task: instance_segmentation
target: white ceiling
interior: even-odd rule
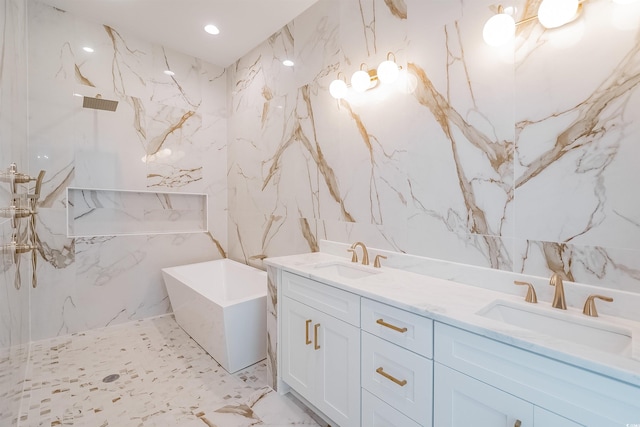
[[[262,42],[318,0],[40,0],[46,3],[86,19],[110,26],[145,40],[194,56],[221,67],[227,67]],[[213,36],[204,32],[203,27],[211,22],[221,30],[219,35]]]

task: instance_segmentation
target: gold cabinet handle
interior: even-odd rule
[[[315,326],[314,324],[314,349],[317,350],[321,348],[318,344],[318,330],[320,326],[320,324],[316,324]]]
[[[516,420],[514,424],[514,427],[520,427],[522,423],[521,422],[520,420]]]
[[[307,345],[311,344],[311,341],[309,335],[309,325],[311,324],[312,320],[310,319],[308,320],[306,320],[305,337],[305,345]]]
[[[398,332],[403,333],[407,332],[408,329],[405,327],[401,328],[397,326],[390,324],[386,322],[381,318],[376,321],[377,324],[384,326]]]
[[[408,381],[404,380],[399,380],[391,375],[385,372],[384,373],[383,367],[379,367],[375,372],[379,374],[402,387],[406,385]]]

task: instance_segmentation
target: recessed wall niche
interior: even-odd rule
[[[94,189],[67,187],[67,237],[81,237],[189,233],[204,232],[208,231],[207,212],[207,195],[198,193],[166,193],[139,191]]]

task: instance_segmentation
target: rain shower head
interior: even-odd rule
[[[118,105],[118,101],[103,99],[101,95],[97,93],[96,97],[92,97],[84,96],[83,99],[83,108],[88,108],[100,110],[111,111],[115,111]]]

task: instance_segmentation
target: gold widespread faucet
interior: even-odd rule
[[[537,303],[537,296],[535,290],[535,289],[531,283],[527,282],[514,280],[514,284],[519,285],[524,285],[528,287],[527,293],[525,299],[526,302],[531,303]]]
[[[357,262],[357,256],[355,250],[358,246],[361,246],[363,250],[362,264],[365,265],[369,265],[369,258],[367,249],[364,243],[362,242],[355,242],[351,247],[349,251],[353,251],[352,263],[353,262]]]
[[[583,314],[593,317],[598,317],[598,313],[596,307],[594,298],[598,298],[608,302],[612,302],[613,298],[605,296],[593,294],[587,298],[583,310]]]
[[[560,275],[554,272],[550,280],[550,285],[555,287],[554,295],[552,305],[553,308],[557,308],[559,309],[566,310],[566,303],[564,289],[563,285],[563,281]]]
[[[374,267],[377,268],[381,268],[381,264],[380,259],[387,259],[387,256],[384,256],[379,254],[375,256],[374,263]]]

